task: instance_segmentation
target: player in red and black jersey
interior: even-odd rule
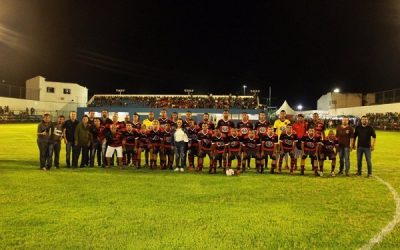
[[[223,165],[224,174],[226,170],[226,162],[224,156],[226,152],[226,148],[227,138],[218,130],[216,130],[214,135],[212,137],[212,150],[213,160],[212,165],[213,169],[213,173],[217,173],[216,172],[217,161],[218,162],[221,169],[222,165]],[[209,172],[211,173],[211,168]]]
[[[317,176],[318,174],[318,167],[314,164],[317,159],[317,153],[320,140],[320,137],[317,137],[315,133],[314,128],[310,127],[309,129],[308,127],[307,135],[303,136],[302,141],[302,151],[301,168],[301,172],[302,176],[304,174],[305,164],[305,159],[306,159],[308,155],[311,160],[312,170],[314,171]]]
[[[138,136],[137,155],[137,162],[136,164],[137,168],[141,168],[141,153],[144,152],[149,151],[149,145],[148,132],[145,125],[143,123],[139,131]],[[145,153],[145,164],[148,165],[149,163],[148,153],[147,156]]]
[[[290,167],[290,173],[294,173],[293,172],[295,165],[295,158],[294,154],[295,144],[298,139],[296,134],[293,132],[291,123],[286,125],[286,131],[282,132],[279,138],[280,144],[280,153],[278,169],[278,173],[281,173],[283,159],[286,154],[288,154],[290,158],[291,162]]]
[[[187,131],[189,141],[188,144],[188,153],[189,169],[187,170],[191,171],[194,167],[194,158],[195,156],[198,157],[199,147],[198,138],[198,134],[200,130],[201,129],[197,126],[196,126],[194,121],[193,120],[189,122],[189,126],[190,127],[186,128],[186,133]]]
[[[199,127],[202,127],[202,124],[205,123],[208,125],[208,129],[211,130],[215,130],[215,126],[213,122],[209,120],[209,115],[208,113],[204,113],[203,116],[203,120],[199,123]]]
[[[140,128],[141,130],[141,125],[143,124],[141,124],[139,115],[136,113],[134,113],[133,116],[132,126],[133,128],[134,129],[139,132]]]
[[[196,126],[197,124],[195,120],[194,122],[194,119],[192,117],[192,113],[191,111],[187,111],[185,117],[185,119],[183,121],[183,128],[188,128],[190,125],[190,121],[193,121]]]
[[[112,124],[121,132],[123,132],[125,130],[125,126],[124,122],[119,122],[118,119],[118,113],[116,112],[115,111],[112,117]]]
[[[322,140],[325,139],[325,126],[323,120],[320,119],[318,113],[314,113],[313,116],[313,120],[307,124],[307,132],[309,128],[314,128],[315,135],[316,137],[320,137]]]
[[[255,124],[254,129],[256,130],[256,134],[259,136],[267,133],[267,132],[269,125],[268,121],[266,119],[266,115],[264,111],[260,111],[259,114],[259,119]]]
[[[137,160],[135,156],[137,150],[137,144],[139,136],[139,134],[134,128],[133,130],[132,124],[129,122],[125,124],[126,128],[126,129],[123,133],[123,152],[125,156],[126,161],[126,165],[130,166],[134,166],[136,167]],[[132,159],[132,164],[131,162]]]
[[[111,158],[115,151],[117,154],[118,164],[121,169],[122,165],[122,158],[123,154],[122,145],[123,137],[122,132],[118,129],[116,125],[112,124],[111,124],[109,129],[106,132],[107,148],[106,153],[107,163],[107,167],[110,168],[111,166]]]
[[[203,161],[205,156],[208,155],[210,161],[210,165],[209,169],[213,168],[212,167],[212,131],[208,130],[208,126],[207,124],[203,124],[202,126],[202,130],[197,134],[199,144],[198,159],[198,165],[196,169],[198,171],[202,171],[203,165]]]
[[[330,130],[327,137],[323,140],[320,142],[319,153],[319,161],[320,175],[323,175],[323,168],[324,162],[326,159],[331,160],[331,176],[335,176],[334,169],[335,171],[336,160],[336,156],[339,149],[339,144],[337,139],[333,130]]]
[[[166,109],[162,109],[161,112],[161,117],[159,118],[158,119],[160,126],[163,130],[166,128],[167,124],[170,125],[171,125],[171,122],[168,118]]]
[[[240,171],[241,163],[242,162],[241,155],[241,149],[242,137],[238,134],[236,129],[234,127],[232,130],[231,128],[231,133],[228,137],[227,141],[228,161],[228,169],[230,169],[233,160],[237,159],[237,171]]]
[[[239,129],[242,136],[245,137],[247,136],[249,130],[253,130],[253,125],[251,121],[249,120],[248,115],[246,112],[242,112],[242,120],[237,123],[237,129]]]
[[[109,117],[108,111],[107,110],[103,110],[101,113],[101,119],[100,117],[101,126],[102,124],[105,128],[109,128],[109,127],[113,122]]]
[[[261,169],[260,167],[261,163],[261,159],[260,150],[261,145],[260,141],[258,137],[256,137],[254,130],[250,130],[247,137],[243,138],[241,146],[243,155],[242,166],[242,171],[244,172],[246,168],[246,163],[248,159],[255,158],[256,162],[256,166],[257,172],[261,173]]]
[[[172,146],[173,138],[173,132],[170,126],[171,126],[170,123],[166,123],[168,124],[165,124],[165,128],[163,131],[163,146],[164,148],[161,160],[161,168],[164,169],[168,168],[169,170],[173,170],[174,154],[174,150]]]
[[[177,127],[178,113],[176,112],[172,112],[170,119],[170,122],[171,128],[174,132],[175,131]]]
[[[158,120],[154,120],[152,124],[152,128],[149,132],[148,130],[148,135],[150,151],[151,158],[150,163],[150,168],[152,169],[156,169],[157,167],[157,156],[160,155],[160,159],[162,159],[163,155],[163,137],[164,135],[162,130],[159,126],[159,124]]]
[[[228,136],[231,131],[231,129],[235,127],[235,125],[233,121],[229,120],[229,112],[228,110],[224,110],[223,113],[223,119],[220,119],[217,123],[217,124],[216,128],[220,130],[226,136]]]
[[[271,160],[271,173],[275,173],[274,172],[276,168],[276,155],[278,140],[278,136],[274,133],[274,129],[273,126],[269,126],[271,127],[268,127],[267,133],[263,134],[260,135],[261,145],[262,143],[261,150],[262,154],[261,152],[262,157],[265,161],[265,166],[267,169],[268,163],[268,156]],[[264,164],[261,164],[261,169],[263,173],[263,168]]]

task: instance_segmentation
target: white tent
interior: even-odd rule
[[[297,112],[293,110],[289,104],[288,104],[286,100],[285,100],[283,104],[277,109],[276,114],[276,115],[280,115],[279,114],[281,110],[285,110],[287,115],[296,115],[297,113]]]

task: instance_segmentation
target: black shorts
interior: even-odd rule
[[[202,158],[206,156],[207,154],[211,159],[211,149],[209,150],[200,150],[198,156],[198,157]]]
[[[276,160],[276,154],[272,151],[265,151],[267,150],[263,151],[263,155],[265,159],[266,158],[269,156],[270,159],[275,160]]]
[[[228,156],[230,160],[238,159],[242,156],[240,156],[240,151],[229,151],[229,156]]]
[[[283,151],[283,152],[284,153],[280,154],[282,158],[285,154],[289,154],[290,157],[294,157],[294,152],[292,150],[288,150],[284,148]]]
[[[213,155],[213,159],[216,160],[222,160],[224,157],[224,153],[216,153]]]
[[[336,160],[336,154],[333,152],[321,152],[319,155],[319,159],[321,160],[325,160],[327,159],[332,160]]]
[[[248,158],[259,158],[259,155],[257,150],[252,149],[250,150],[246,150],[244,151],[244,155]]]
[[[316,152],[314,151],[304,151],[304,156],[303,154],[302,159],[306,159],[307,157],[307,156],[312,159],[316,160],[317,158]]]
[[[197,144],[196,146],[191,145],[193,146],[189,147],[188,151],[188,155],[193,156],[198,156],[198,148]]]
[[[150,149],[153,154],[157,154],[161,152],[161,147],[159,146],[152,146],[151,149]]]

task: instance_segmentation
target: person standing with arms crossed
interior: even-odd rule
[[[75,133],[75,129],[79,123],[76,118],[77,115],[75,111],[71,111],[69,115],[70,119],[65,122],[64,125],[63,136],[64,134],[64,139],[66,146],[66,162],[67,168],[70,168],[71,164],[71,159],[70,161],[71,154],[71,150],[72,152],[72,159],[74,159],[76,151],[75,148],[75,143],[74,137]]]
[[[376,139],[376,135],[375,131],[372,126],[368,125],[368,118],[365,116],[361,116],[361,124],[356,127],[354,134],[354,138],[352,146],[355,150],[355,144],[357,140],[357,176],[361,176],[362,170],[362,158],[364,153],[366,159],[368,171],[367,177],[372,177],[372,172],[371,153],[375,148]]]

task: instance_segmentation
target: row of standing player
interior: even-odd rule
[[[257,171],[262,173],[268,164],[268,156],[271,160],[271,172],[275,171],[277,158],[279,158],[278,173],[281,173],[283,157],[289,155],[291,159],[290,170],[292,174],[297,167],[297,157],[302,155],[301,168],[301,174],[304,174],[304,160],[308,155],[311,159],[312,168],[317,175],[317,168],[314,164],[315,160],[319,159],[320,170],[319,175],[323,170],[323,161],[328,157],[332,162],[332,174],[335,166],[337,147],[337,141],[334,137],[332,130],[326,140],[320,140],[324,129],[322,121],[317,120],[313,126],[309,126],[308,133],[304,133],[307,128],[304,126],[302,136],[293,131],[289,121],[285,117],[285,113],[281,111],[281,117],[275,122],[274,127],[269,125],[264,112],[259,112],[259,118],[254,127],[245,111],[242,115],[242,120],[236,126],[229,118],[229,113],[226,109],[223,114],[223,119],[219,120],[216,127],[209,119],[209,115],[205,113],[201,122],[196,127],[196,123],[191,117],[191,113],[187,112],[186,119],[181,122],[189,138],[188,147],[189,169],[194,169],[194,157],[198,158],[197,170],[201,170],[203,166],[203,159],[207,154],[210,159],[210,172],[215,172],[217,163],[225,169],[230,168],[233,160],[237,159],[237,171],[245,171],[247,162],[249,168],[250,158],[255,158]],[[160,156],[161,169],[172,168],[174,157],[174,143],[173,132],[176,127],[177,118],[168,119],[166,110],[161,110],[161,116],[158,120],[154,120],[154,114],[150,113],[148,118],[141,124],[136,113],[132,121],[118,122],[116,116],[113,122],[107,118],[107,113],[103,112],[103,116],[98,121],[93,130],[94,135],[112,150],[106,150],[105,154],[108,159],[117,150],[117,158],[122,158],[121,163],[129,164],[132,160],[133,165],[140,168],[141,152],[145,152],[147,166],[149,152],[151,156],[150,169],[156,169],[157,155]],[[116,148],[121,147],[121,154]],[[114,131],[111,133],[103,133],[108,131]],[[110,159],[106,160],[110,164]]]

